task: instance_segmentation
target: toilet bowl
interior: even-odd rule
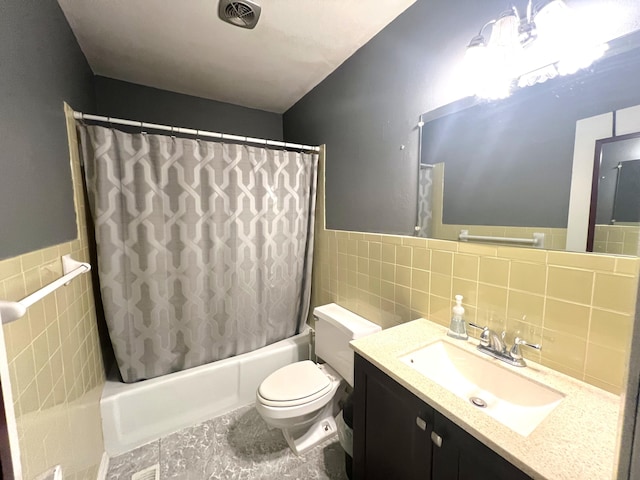
[[[291,449],[297,454],[301,454],[337,432],[334,417],[340,396],[336,394],[344,382],[334,370],[325,365],[318,365],[308,360],[288,365],[275,372],[259,386],[256,396],[256,409],[268,425],[282,429],[285,438]]]
[[[328,363],[317,364],[309,360],[294,363],[276,370],[261,383],[256,393],[256,409],[269,426],[282,429],[285,438],[292,451],[299,455],[337,433],[336,423],[334,418],[339,412],[339,402],[343,397],[347,385],[353,386],[353,352],[348,345],[351,340],[379,331],[380,327],[335,304],[331,304],[313,309],[316,320],[316,353]]]

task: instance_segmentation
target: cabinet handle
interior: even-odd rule
[[[427,422],[421,418],[420,417],[416,417],[416,423],[419,428],[424,431],[425,431],[427,426]]]
[[[431,436],[432,443],[437,447],[440,448],[442,445],[442,437],[438,435],[435,431],[432,431]]]

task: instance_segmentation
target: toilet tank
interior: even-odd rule
[[[349,345],[350,341],[381,331],[381,327],[352,312],[333,303],[314,308],[315,326],[315,344],[316,354],[337,372],[353,387],[354,374],[354,353]]]

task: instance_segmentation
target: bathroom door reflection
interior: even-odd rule
[[[637,207],[640,203],[640,159],[621,162],[618,166],[618,171],[616,191],[614,202],[612,222],[620,225],[629,223],[638,224],[640,221],[640,208]]]
[[[640,159],[640,132],[632,134],[598,140],[596,143],[591,212],[589,226],[588,251],[603,253],[631,255],[637,256],[640,252],[639,246],[640,236]]]

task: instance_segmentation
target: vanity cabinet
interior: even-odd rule
[[[353,478],[357,480],[410,480],[414,479],[429,480],[531,480],[528,476],[428,405],[356,353],[355,360]]]

